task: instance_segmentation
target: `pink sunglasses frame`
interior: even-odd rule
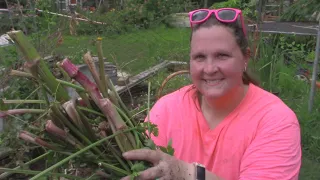
[[[241,24],[243,31],[243,32],[246,37],[246,28],[245,26],[243,17],[242,12],[241,10],[233,8],[221,8],[219,9],[199,9],[192,11],[188,13],[189,15],[190,26],[191,28],[193,27],[192,24],[199,24],[204,22],[209,19],[210,16],[211,18],[212,13],[214,13],[217,20],[221,22],[228,23],[232,23],[236,21],[240,14]],[[219,17],[218,14],[221,10],[222,12],[224,10],[232,10],[236,12],[235,18],[231,20],[224,20]],[[203,20],[197,21],[193,21],[192,18],[193,14],[200,11],[207,11],[208,13],[208,14]]]

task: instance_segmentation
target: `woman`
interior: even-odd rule
[[[298,179],[301,161],[300,127],[295,113],[276,96],[260,88],[247,74],[247,66],[250,56],[244,23],[240,10],[227,8],[216,10],[198,10],[190,12],[190,21],[192,29],[190,57],[190,72],[193,83],[163,97],[156,103],[150,112],[150,121],[158,126],[159,135],[152,138],[157,145],[166,147],[170,140],[175,151],[173,157],[158,150],[149,150],[141,149],[124,153],[125,159],[150,161],[155,166],[144,171],[140,174],[139,179],[192,179],[257,180],[287,180]]]

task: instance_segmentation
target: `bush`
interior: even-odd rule
[[[316,17],[312,17],[312,14],[320,10],[320,5],[319,0],[309,0],[307,1],[303,0],[299,0],[292,5],[285,11],[281,17],[281,20],[284,21],[316,21]]]
[[[230,0],[221,2],[214,3],[211,7],[212,9],[227,8],[236,8],[241,9],[243,14],[245,17],[253,19],[256,18],[256,14],[254,10],[256,5],[255,2],[256,1],[240,0]]]
[[[193,8],[192,4],[190,0],[151,0],[144,2],[144,0],[132,0],[126,4],[126,5],[122,10],[118,10],[112,9],[105,13],[101,14],[91,15],[90,19],[106,23],[106,25],[96,25],[85,23],[81,23],[77,31],[80,34],[100,34],[105,33],[112,34],[116,33],[117,34],[130,31],[134,29],[146,29],[151,27],[155,25],[159,25],[165,22],[166,17],[173,13],[184,12],[189,11]],[[91,30],[94,29],[94,31]]]

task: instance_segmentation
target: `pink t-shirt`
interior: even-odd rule
[[[184,87],[159,99],[150,111],[150,121],[158,125],[159,133],[158,137],[151,137],[158,146],[166,146],[171,138],[172,140],[172,145],[175,150],[175,157],[189,163],[197,162],[205,165],[206,169],[226,180],[294,180],[298,179],[301,163],[300,126],[295,113],[288,107],[276,96],[250,83],[247,94],[238,107],[231,113],[214,129],[210,130],[206,121],[199,107],[198,101],[194,99],[194,90],[190,90],[190,85]]]

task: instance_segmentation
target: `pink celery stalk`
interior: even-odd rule
[[[50,149],[55,149],[57,148],[53,146],[45,141],[38,137],[36,137],[35,140],[36,143],[44,147],[46,147]]]
[[[0,118],[4,118],[8,116],[9,115],[25,114],[28,113],[44,113],[45,111],[46,110],[38,109],[11,109],[13,110],[1,111],[0,112]]]
[[[62,138],[65,139],[67,138],[67,133],[63,130],[56,126],[52,121],[53,120],[48,120],[45,126],[45,130],[50,133]]]
[[[55,147],[38,137],[29,132],[25,131],[21,131],[19,134],[19,138],[20,138],[25,141],[28,142],[38,145],[49,148],[50,149],[56,149]]]
[[[113,105],[111,101],[109,99],[105,98],[104,99],[100,99],[99,103],[101,104],[101,110],[103,113],[103,114],[107,115],[109,119],[111,119],[117,130],[121,130],[127,127],[126,126],[124,123],[118,123],[122,121],[122,120],[119,114],[116,109]]]
[[[31,136],[31,134],[25,131],[21,131],[19,134],[19,138],[20,138],[28,142],[35,144],[38,144],[35,142],[35,138]]]
[[[79,71],[78,67],[73,64],[72,63],[68,58],[64,59],[61,65],[63,69],[67,72],[70,77],[74,79],[83,86],[85,90],[89,93],[93,100],[101,110],[104,114],[104,115],[108,117],[109,116],[107,108],[112,106],[108,106],[105,108],[103,107],[106,105],[102,105],[100,101],[103,98],[100,92],[95,83],[91,82],[84,74]],[[125,122],[120,118],[121,119],[117,119],[113,118],[112,120],[111,118],[112,123],[118,130],[121,129],[125,128],[126,126]]]
[[[54,135],[66,141],[75,146],[76,146],[76,142],[72,137],[68,136],[67,132],[66,132],[54,124],[52,120],[48,120],[46,123],[45,128],[45,130],[49,133]]]
[[[116,113],[118,113],[112,105],[110,101],[106,101],[106,99],[102,100],[102,96],[100,92],[95,83],[91,82],[84,74],[79,71],[78,67],[73,64],[72,63],[68,58],[65,58],[62,63],[61,66],[67,73],[70,77],[74,79],[83,86],[83,87],[89,94],[93,100],[106,117],[109,117],[108,120],[111,126],[116,128],[112,128],[113,133],[114,133],[118,130],[124,129],[127,127],[125,123],[121,117],[116,115]],[[134,140],[134,138],[132,134],[128,133],[125,134],[131,142],[131,148],[126,148],[127,150],[131,149],[136,146],[135,145],[134,141],[130,140]],[[127,141],[122,143],[127,144]],[[118,143],[119,146],[121,146],[121,143]],[[125,138],[124,141],[126,141]]]
[[[65,58],[61,64],[61,66],[67,73],[70,77],[74,79],[83,86],[84,89],[89,93],[90,93],[91,98],[97,103],[102,97],[95,83],[91,82],[84,74],[80,72],[78,67],[73,64],[68,58]]]

